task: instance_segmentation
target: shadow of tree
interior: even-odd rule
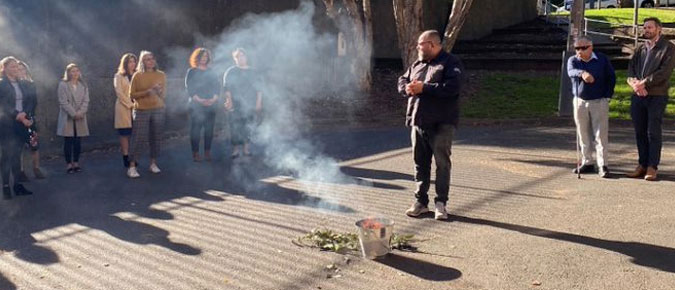
[[[615,241],[595,238],[579,235],[537,228],[506,223],[470,217],[452,215],[449,221],[454,221],[473,224],[484,225],[518,232],[529,235],[580,244],[607,250],[612,251],[632,257],[631,260],[635,264],[668,272],[675,273],[675,249],[666,247],[636,242],[629,242]]]
[[[15,284],[14,284],[10,281],[1,273],[0,274],[0,289],[7,290],[15,290],[17,289]]]
[[[354,210],[348,207],[339,204],[337,200],[321,197],[321,193],[318,192],[319,196],[313,196],[299,190],[286,188],[274,183],[263,182],[264,179],[282,175],[288,176],[289,172],[281,172],[265,165],[263,161],[256,158],[252,158],[245,162],[230,163],[228,169],[222,169],[222,179],[218,188],[222,188],[227,193],[244,196],[250,199],[289,205],[295,205],[326,210],[342,212],[354,212]],[[307,191],[321,191],[318,189],[313,189],[311,185],[307,185]]]

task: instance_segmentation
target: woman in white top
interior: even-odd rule
[[[129,167],[129,140],[132,133],[132,122],[133,110],[135,106],[135,102],[130,97],[129,92],[131,79],[136,70],[137,60],[137,56],[131,53],[127,53],[122,56],[117,72],[114,76],[114,86],[117,98],[115,106],[114,123],[114,128],[118,130],[124,167]]]
[[[80,141],[81,137],[88,136],[89,133],[86,116],[89,102],[89,93],[88,88],[82,79],[79,67],[75,64],[71,62],[66,68],[63,79],[58,86],[58,97],[60,108],[57,126],[57,136],[64,136],[64,153],[67,164],[67,173],[74,173],[82,171],[79,165],[79,157],[81,149]]]

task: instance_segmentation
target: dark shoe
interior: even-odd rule
[[[645,180],[649,181],[653,181],[657,180],[657,169],[651,166],[649,166],[644,177]]]
[[[231,154],[231,158],[234,159],[238,158],[240,154],[237,152]]]
[[[18,173],[18,178],[19,182],[27,182],[29,181],[28,177],[25,173],[24,171],[20,171],[19,175]]]
[[[128,155],[123,155],[123,164],[125,168],[129,168],[130,164],[129,157]]]
[[[78,173],[83,171],[81,167],[77,166],[72,168],[74,172]]]
[[[573,170],[573,173],[577,174],[579,173],[583,174],[587,173],[591,173],[595,172],[595,169],[593,165],[589,165],[587,164]]]
[[[8,200],[12,198],[11,191],[9,185],[5,185],[7,186],[3,186],[3,198],[4,200]]]
[[[604,178],[608,178],[609,176],[609,170],[607,166],[602,166],[598,173],[600,177]]]
[[[45,176],[39,168],[34,168],[33,171],[34,171],[34,175],[36,179],[43,179],[47,178]]]
[[[28,195],[32,195],[33,193],[25,188],[22,184],[16,184],[14,187],[14,191],[15,195],[19,196]]]
[[[67,173],[70,174],[71,174],[75,173],[75,169],[73,168],[67,168]]]
[[[640,165],[638,165],[634,171],[625,175],[628,177],[631,178],[642,178],[647,173],[647,169]]]

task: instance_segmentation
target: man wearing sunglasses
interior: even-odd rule
[[[458,103],[463,70],[462,64],[457,57],[446,52],[442,48],[440,34],[434,30],[424,31],[419,37],[417,45],[418,58],[398,80],[398,92],[408,100],[408,106],[406,116],[406,125],[411,127],[411,138],[415,168],[415,181],[417,185],[415,196],[417,200],[406,212],[407,216],[416,217],[429,211],[428,207],[432,157],[435,161],[436,170],[434,212],[436,220],[444,220],[448,218],[446,207],[450,183],[451,158],[450,160],[452,142],[458,121],[459,113]]]
[[[675,45],[661,36],[662,24],[658,18],[645,18],[643,26],[643,37],[647,39],[646,43],[639,45],[636,49],[629,64],[627,81],[633,91],[633,95],[631,99],[631,116],[634,126],[639,158],[639,163],[635,170],[626,176],[633,178],[643,178],[648,181],[653,181],[657,179],[657,171],[661,153],[662,143],[662,134],[661,127],[663,116],[668,100],[669,80],[675,65]]]
[[[596,172],[592,160],[593,143],[596,153],[596,162],[599,175],[604,178],[608,177],[609,171],[607,164],[609,100],[614,93],[616,78],[614,70],[609,60],[604,54],[594,52],[592,40],[587,37],[583,36],[576,39],[574,44],[576,55],[568,59],[567,69],[572,85],[574,116],[581,154],[581,166],[574,169],[575,174]]]

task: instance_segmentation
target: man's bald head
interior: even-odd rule
[[[418,59],[427,61],[435,58],[439,54],[442,49],[441,42],[441,37],[438,31],[434,30],[426,30],[419,36],[417,45],[418,55]]]
[[[419,40],[431,41],[435,44],[439,44],[441,43],[441,39],[440,34],[438,31],[434,30],[429,30],[425,31],[420,35]]]

